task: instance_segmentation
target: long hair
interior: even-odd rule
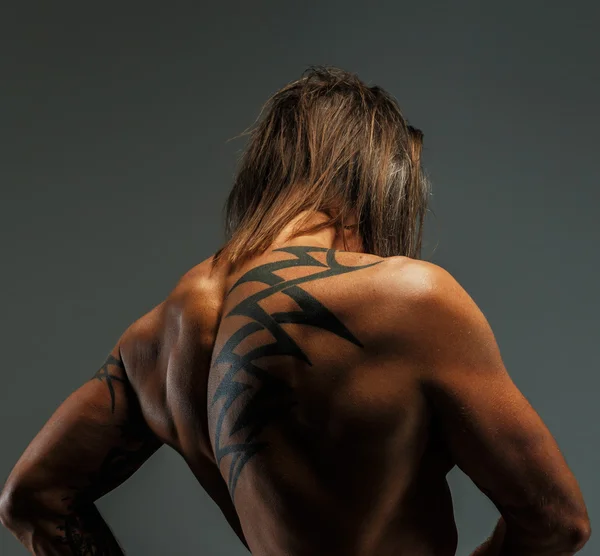
[[[323,211],[330,219],[308,229],[302,227],[311,215],[299,219],[294,235],[316,231],[332,224],[341,229],[351,216],[355,215],[365,252],[385,257],[397,255],[420,258],[423,221],[431,188],[421,168],[422,132],[408,124],[394,98],[379,86],[368,86],[354,74],[334,67],[310,66],[299,79],[286,85],[267,100],[253,126],[246,132],[250,138],[241,159],[232,189],[224,206],[227,241],[216,253],[213,261],[226,260],[234,266],[266,250],[285,226],[303,211]]]

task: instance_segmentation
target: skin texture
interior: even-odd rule
[[[347,250],[335,229],[289,239],[292,222],[267,252],[236,269],[220,266],[212,270],[209,258],[186,273],[168,297],[126,330],[97,372],[62,404],[20,458],[7,481],[0,504],[3,522],[33,554],[124,554],[93,502],[122,483],[165,443],[179,452],[244,544],[256,555],[399,555],[454,556],[458,539],[446,473],[457,464],[496,505],[504,517],[494,542],[481,547],[477,555],[572,554],[589,538],[589,520],[579,487],[549,431],[507,374],[489,324],[470,297],[446,271],[433,264],[401,257],[384,259],[365,253],[351,223],[345,230]]]

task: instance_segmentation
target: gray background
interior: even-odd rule
[[[510,374],[550,428],[581,485],[594,527],[599,512],[598,387],[598,169],[600,10],[595,2],[350,2],[235,2],[214,6],[171,2],[155,9],[150,3],[25,3],[1,9],[0,218],[3,363],[0,396],[1,435],[0,480],[4,480],[26,446],[65,397],[91,376],[126,326],[162,300],[186,270],[210,255],[222,242],[220,214],[244,139],[229,140],[252,122],[266,98],[313,63],[337,65],[394,93],[410,122],[425,131],[425,162],[435,192],[426,226],[424,257],[448,269],[476,300],[493,327]],[[178,455],[164,446],[132,479],[97,502],[101,511],[130,555],[194,554],[239,555],[247,553]],[[457,469],[450,473],[460,537],[458,555],[466,555],[490,534],[498,515],[490,501]],[[4,528],[0,532],[0,555],[7,556],[26,552]],[[596,533],[581,554],[598,553],[600,538]]]

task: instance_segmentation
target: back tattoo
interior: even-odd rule
[[[240,277],[227,294],[245,282],[259,282],[268,286],[242,300],[222,318],[240,314],[253,320],[242,326],[229,337],[213,360],[210,366],[223,365],[230,367],[222,376],[209,403],[209,411],[217,418],[213,442],[217,462],[219,466],[225,456],[231,456],[228,478],[228,489],[233,500],[237,481],[244,466],[255,455],[266,448],[269,444],[260,438],[261,430],[285,416],[296,403],[291,387],[284,381],[256,365],[255,360],[270,356],[288,356],[296,358],[308,365],[312,363],[300,346],[294,341],[281,325],[285,323],[291,323],[316,327],[329,331],[359,347],[364,347],[351,331],[326,307],[317,299],[299,286],[304,283],[352,272],[379,264],[381,260],[369,264],[357,266],[344,266],[335,259],[336,250],[311,246],[292,246],[274,250],[290,253],[297,258],[267,263],[253,268]],[[268,313],[259,302],[279,292],[288,296],[299,306],[298,310]],[[235,353],[236,347],[251,334],[267,329],[274,341],[256,347],[243,354]],[[290,279],[285,279],[275,274],[276,271],[292,267],[322,267],[322,271]],[[244,395],[245,400],[237,417],[227,431],[224,423],[227,412],[235,400]],[[227,439],[243,430],[247,432],[242,442],[227,443]],[[326,252],[326,263],[322,262],[311,256],[310,252]],[[255,378],[252,384],[242,381],[245,373]],[[222,403],[216,415],[215,405],[220,399]]]

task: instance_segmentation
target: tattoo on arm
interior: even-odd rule
[[[115,392],[113,382],[114,380],[125,383],[125,376],[124,378],[125,368],[121,360],[118,359],[111,355],[109,355],[106,360],[100,368],[91,379],[96,379],[100,381],[105,381],[109,390],[111,398],[111,412],[114,413],[115,409]],[[111,366],[116,368],[112,373],[108,370]]]
[[[70,550],[64,554],[70,554],[78,556],[119,556],[125,553],[118,543],[111,530],[103,519],[95,505],[91,504],[66,515],[62,524],[56,527],[61,533],[55,537],[56,543]]]
[[[93,426],[119,429],[117,435],[112,435],[113,441],[105,448],[106,452],[97,470],[87,474],[83,484],[73,484],[68,487],[69,494],[61,498],[65,513],[54,512],[39,523],[43,529],[56,532],[48,537],[53,546],[50,552],[38,552],[42,554],[65,554],[83,556],[108,556],[125,554],[94,503],[99,498],[115,488],[133,474],[161,444],[149,430],[143,419],[139,403],[131,385],[127,379],[123,361],[110,355],[90,380],[98,380],[105,383],[110,397],[110,414],[112,419],[105,423],[97,423]],[[89,439],[83,437],[76,440],[85,445]],[[60,552],[55,552],[60,545]]]

